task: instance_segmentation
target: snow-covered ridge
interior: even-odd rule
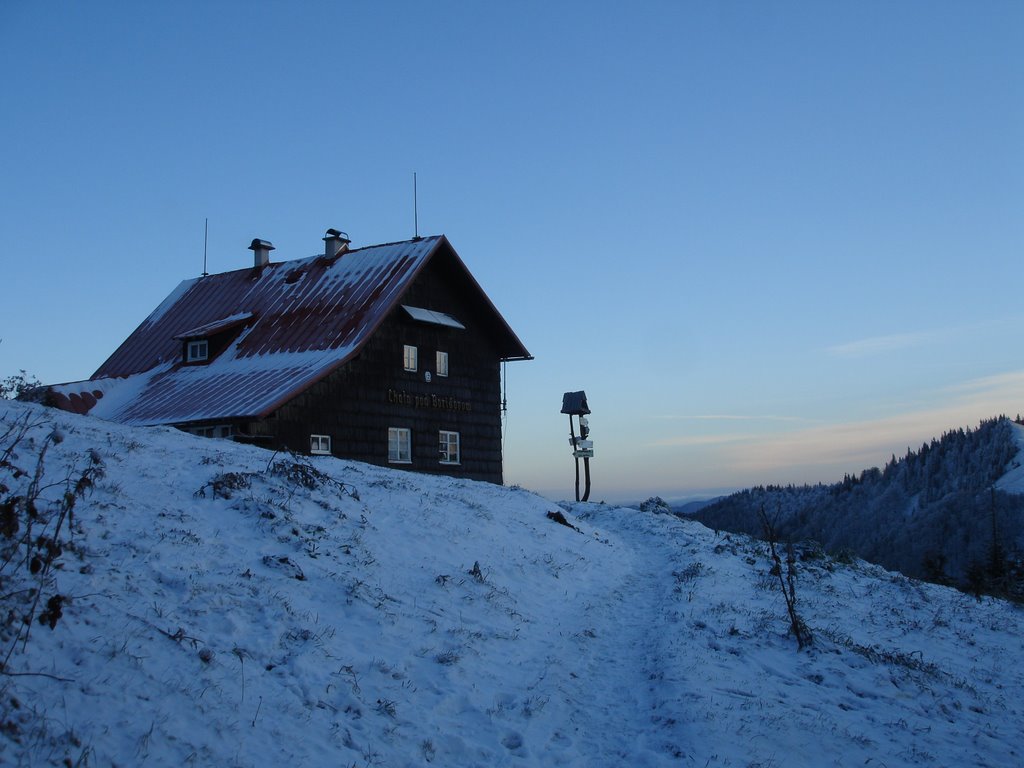
[[[1019,451],[1012,467],[995,484],[996,488],[1009,493],[1024,494],[1024,425],[1012,422],[1013,435]]]
[[[674,517],[590,504],[557,506],[524,490],[401,472],[328,458],[300,459],[160,428],[137,429],[0,400],[0,427],[25,417],[39,422],[30,435],[37,448],[56,425],[64,439],[47,454],[47,477],[59,479],[91,449],[103,462],[106,475],[76,509],[72,545],[65,548],[53,587],[69,598],[54,630],[36,624],[25,650],[12,655],[0,703],[0,764],[316,766],[738,766],[758,765],[1014,766],[1022,763],[1024,614],[1015,606],[905,579],[871,566],[810,558],[798,562],[798,609],[816,637],[811,650],[798,653],[762,546],[741,536],[723,535]],[[34,450],[24,442],[15,462],[31,465]],[[561,511],[574,529],[548,518]]]

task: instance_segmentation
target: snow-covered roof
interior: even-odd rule
[[[430,260],[444,259],[447,274],[456,275],[463,293],[471,296],[486,317],[485,326],[501,359],[528,359],[530,355],[477,284],[443,235],[346,251],[334,257],[321,256],[276,263],[183,281],[87,381],[52,386],[51,390],[58,407],[127,424],[150,425],[265,416],[349,360],[373,334]],[[232,331],[238,333],[225,350],[203,365],[186,364],[182,359],[182,340]],[[457,322],[449,316],[434,312],[435,316]]]

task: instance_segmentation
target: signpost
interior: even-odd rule
[[[569,443],[573,450],[576,468],[576,479],[575,486],[576,502],[588,501],[591,488],[589,461],[594,456],[593,441],[588,439],[590,431],[586,415],[591,413],[584,391],[564,393],[561,413],[569,415],[570,433]],[[580,494],[580,459],[583,459],[585,479],[585,489],[582,498]],[[574,415],[578,418],[579,428],[579,436],[577,436],[573,419]]]

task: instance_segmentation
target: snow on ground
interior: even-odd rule
[[[816,637],[812,648],[798,653],[764,545],[673,517],[595,504],[556,505],[524,490],[396,471],[328,458],[299,458],[162,429],[135,429],[0,400],[0,420],[33,419],[36,448],[56,425],[65,438],[47,456],[48,478],[59,479],[92,448],[101,455],[107,474],[75,512],[73,542],[61,557],[54,587],[70,598],[54,630],[37,624],[0,679],[0,764],[263,766],[1017,766],[1024,763],[1024,612],[1016,606],[915,582],[876,567],[809,557],[798,562],[797,607]],[[34,452],[21,445],[16,462],[31,470]],[[559,511],[575,529],[548,518]]]

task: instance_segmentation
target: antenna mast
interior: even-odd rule
[[[415,171],[413,175],[414,177],[414,240],[419,240],[418,229],[418,205],[417,182],[417,175]]]
[[[208,218],[206,216],[204,226],[204,250],[203,269],[202,276],[208,276],[207,265],[207,254],[208,232]]]

